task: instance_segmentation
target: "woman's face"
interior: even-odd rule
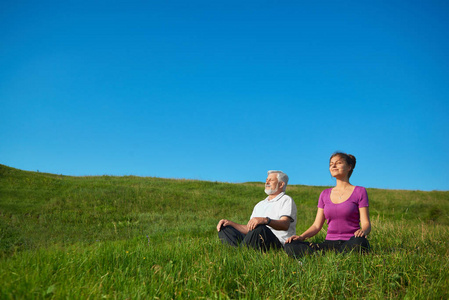
[[[343,178],[348,177],[348,174],[351,169],[351,166],[347,164],[347,163],[344,159],[337,155],[331,158],[329,168],[331,175],[336,178]]]

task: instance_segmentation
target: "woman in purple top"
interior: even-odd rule
[[[349,179],[356,164],[356,160],[354,156],[349,154],[337,152],[331,156],[329,168],[331,174],[336,180],[336,187],[324,190],[319,197],[317,214],[313,225],[299,236],[295,235],[286,240],[285,246],[285,250],[289,256],[296,257],[300,257],[305,254],[320,250],[332,250],[340,252],[348,252],[354,250],[361,252],[365,252],[369,250],[369,243],[366,237],[371,232],[371,225],[369,217],[368,202],[368,196],[365,188],[351,185]],[[322,228],[326,219],[328,226],[325,242],[316,244],[304,242],[307,238],[315,236]]]

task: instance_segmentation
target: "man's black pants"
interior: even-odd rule
[[[263,225],[258,225],[255,229],[250,231],[245,235],[240,232],[232,226],[225,226],[220,229],[222,230],[218,232],[218,235],[223,244],[227,244],[234,247],[238,247],[242,245],[256,249],[264,251],[268,251],[270,249],[281,249],[283,246],[279,240],[267,226]]]

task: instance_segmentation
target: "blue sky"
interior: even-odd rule
[[[129,175],[231,182],[264,181],[268,169],[281,169],[289,175],[291,184],[318,185],[334,185],[328,170],[329,155],[338,150],[354,154],[358,160],[351,182],[364,187],[417,190],[449,190],[449,3],[444,1],[118,1],[3,1],[0,8],[0,163],[20,169],[68,175]]]

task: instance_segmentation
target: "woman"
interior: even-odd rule
[[[356,164],[356,160],[354,156],[346,153],[336,152],[330,158],[330,162],[329,169],[331,174],[336,180],[336,186],[325,190],[320,194],[317,213],[315,220],[312,226],[299,236],[295,235],[286,240],[285,250],[289,256],[296,257],[300,257],[307,253],[311,253],[320,250],[332,250],[340,252],[347,252],[353,250],[364,252],[369,250],[369,243],[366,238],[371,230],[371,225],[369,217],[367,190],[363,187],[350,185],[349,179],[353,171]],[[316,244],[303,241],[316,235],[322,228],[325,220],[327,221],[328,229],[325,242]]]

